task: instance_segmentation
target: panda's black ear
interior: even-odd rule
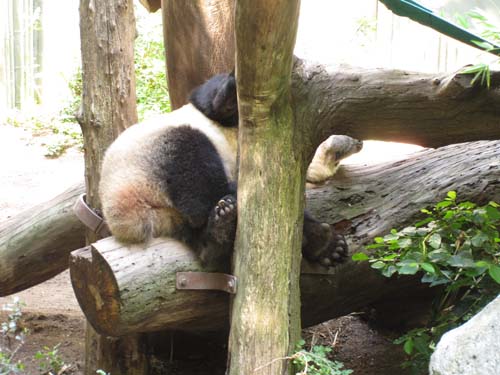
[[[231,72],[229,74],[230,77],[235,77],[235,68],[233,68]]]
[[[212,100],[212,108],[216,115],[217,113],[217,118],[225,118],[234,115],[237,111],[237,100],[236,85],[236,81],[235,77],[228,74],[224,80],[222,80],[217,88],[216,94]]]

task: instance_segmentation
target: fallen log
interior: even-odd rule
[[[308,205],[313,213],[329,223],[338,223],[346,228],[352,251],[358,251],[375,237],[384,234],[393,227],[400,227],[416,220],[422,207],[436,202],[443,198],[448,190],[456,190],[460,199],[484,203],[490,200],[500,201],[500,141],[484,141],[419,152],[404,160],[372,166],[345,167],[332,182],[308,191]],[[169,329],[192,330],[201,331],[222,329],[227,322],[228,298],[220,291],[178,291],[175,286],[175,273],[182,271],[198,271],[202,269],[194,255],[182,245],[172,240],[157,239],[147,247],[123,247],[110,238],[96,243],[89,249],[72,253],[70,267],[73,286],[83,311],[96,330],[104,334],[119,336],[132,333]],[[416,278],[384,278],[365,264],[349,262],[328,271],[305,264],[301,281],[302,287],[303,325],[307,326],[355,311],[367,305],[390,299],[421,294],[421,285]]]
[[[176,273],[181,272],[208,272],[216,270],[203,268],[194,253],[180,242],[166,238],[157,238],[147,245],[123,246],[111,237],[93,243],[89,248],[80,249],[73,252],[70,258],[71,281],[78,301],[88,320],[99,334],[111,336],[120,336],[143,332],[153,332],[162,330],[203,331],[218,331],[227,329],[229,308],[229,293],[217,290],[179,290],[176,281]],[[419,289],[415,279],[387,279],[370,270],[366,264],[353,264],[341,265],[329,272],[325,268],[304,263],[301,279],[302,308],[303,326],[310,326],[363,307],[367,301],[383,299],[397,292],[412,295]],[[374,286],[359,289],[359,284],[352,281],[352,274],[363,275],[361,283]],[[343,301],[339,307],[339,300]]]
[[[85,230],[83,226],[73,213],[72,208],[77,198],[83,191],[83,184],[78,184],[51,200],[29,209],[9,220],[0,224],[0,297],[12,294],[38,284],[52,277],[65,270],[68,266],[68,256],[71,251],[85,245]]]

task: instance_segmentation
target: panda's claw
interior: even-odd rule
[[[236,228],[236,216],[237,218],[236,201],[232,195],[227,195],[221,199],[213,209],[208,221],[207,230],[212,238],[221,243],[229,242],[234,240],[234,235]]]

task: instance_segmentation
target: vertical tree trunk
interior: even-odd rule
[[[80,22],[83,84],[82,113],[79,119],[84,137],[85,159],[85,176],[87,192],[87,201],[91,207],[99,209],[98,186],[100,178],[100,166],[106,149],[120,132],[137,121],[133,51],[135,32],[135,23],[132,0],[106,0],[100,1],[80,0]],[[96,369],[102,369],[113,374],[128,374],[133,375],[146,374],[148,366],[143,347],[142,336],[126,337],[115,339],[99,336],[87,323],[86,342],[86,362],[85,375],[95,374]],[[88,233],[87,242],[95,242],[97,239],[94,233]]]
[[[238,291],[233,302],[230,341],[230,375],[241,375],[260,374],[282,374],[287,370],[286,362],[277,359],[284,357],[299,338],[300,330],[299,268],[304,200],[305,161],[300,140],[301,135],[295,126],[290,98],[290,86],[293,48],[295,43],[300,1],[277,0],[272,2],[264,0],[239,0],[236,9],[236,23],[237,73],[240,119],[239,141],[240,153],[238,196],[238,227],[235,247],[234,272],[238,279]]]

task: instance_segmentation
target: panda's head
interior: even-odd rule
[[[233,72],[229,74],[220,74],[211,78],[203,84],[194,89],[190,95],[189,100],[194,106],[206,116],[224,126],[230,127],[238,125],[238,109],[236,85],[236,80]]]

